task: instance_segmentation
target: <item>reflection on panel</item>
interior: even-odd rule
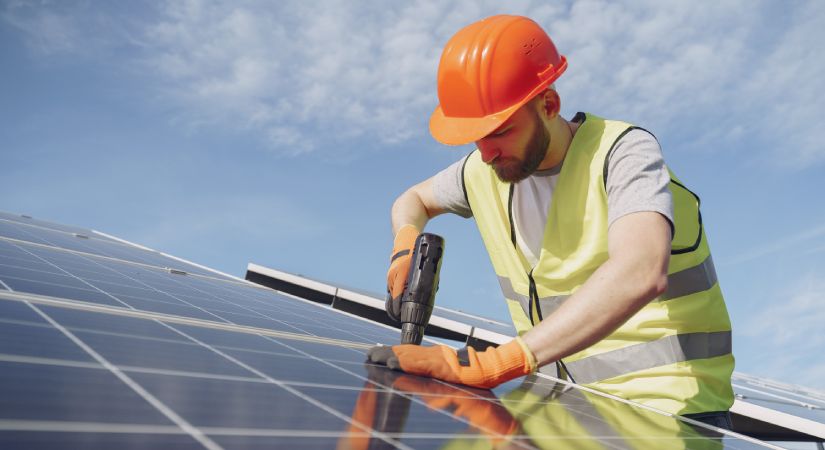
[[[110,240],[72,236],[84,230],[0,216],[0,327],[0,447],[5,448],[405,448],[751,448],[759,445],[717,435],[670,418],[544,379],[516,380],[493,392],[446,384],[432,379],[401,374],[365,362],[365,350],[374,343],[398,343],[398,330],[348,316],[333,309],[206,271],[183,274],[163,270],[164,256]]]

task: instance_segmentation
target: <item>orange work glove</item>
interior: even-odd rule
[[[368,351],[369,361],[386,365],[390,368],[412,374],[428,376],[450,382],[483,388],[492,388],[504,382],[534,372],[537,366],[535,357],[519,336],[512,341],[497,348],[491,347],[483,352],[476,352],[472,347],[466,347],[457,351],[444,345],[440,345],[425,347],[411,344],[392,346],[375,346]]]
[[[400,321],[401,297],[404,291],[409,271],[412,254],[416,239],[421,232],[415,226],[408,224],[400,228],[394,239],[394,245],[391,256],[391,264],[387,276],[387,285],[388,295],[386,301],[385,308],[390,317],[396,321]]]

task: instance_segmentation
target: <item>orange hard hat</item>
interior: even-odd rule
[[[462,29],[451,38],[444,48],[438,68],[438,97],[440,103],[430,118],[430,132],[437,141],[449,145],[461,145],[479,140],[496,129],[518,109],[552,83],[563,73],[567,66],[566,58],[558,53],[554,44],[546,33],[537,23],[526,17],[507,15],[496,15],[474,23]]]

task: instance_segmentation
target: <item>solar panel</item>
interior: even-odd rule
[[[813,389],[800,387],[763,379],[735,372],[732,378],[735,392],[738,398],[744,399],[752,403],[770,408],[822,423],[825,423],[825,394]]]
[[[721,448],[763,448],[757,441],[725,434],[594,393],[560,381],[536,376],[507,383],[492,393],[399,373],[364,362],[364,352],[372,343],[397,343],[398,331],[319,304],[231,278],[162,254],[108,238],[79,237],[85,230],[42,222],[33,223],[1,216],[0,239],[0,445],[4,448],[111,448],[115,447],[206,448],[441,448],[445,446],[507,445],[513,448]]]

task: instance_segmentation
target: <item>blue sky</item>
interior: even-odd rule
[[[383,291],[391,241],[388,211],[396,195],[472,150],[440,146],[428,135],[427,120],[436,103],[435,74],[442,45],[461,26],[493,13],[528,14],[545,27],[569,62],[569,69],[557,83],[567,118],[580,111],[631,121],[657,134],[669,166],[702,197],[704,221],[733,322],[738,371],[825,389],[825,180],[825,128],[820,123],[825,115],[825,2],[716,1],[696,7],[693,1],[563,2],[435,2],[232,1],[110,2],[4,0],[0,8],[0,209],[64,223],[90,227],[242,277],[248,261],[360,289]],[[488,316],[507,318],[493,272],[473,221],[442,216],[428,227],[448,240],[438,304]]]

